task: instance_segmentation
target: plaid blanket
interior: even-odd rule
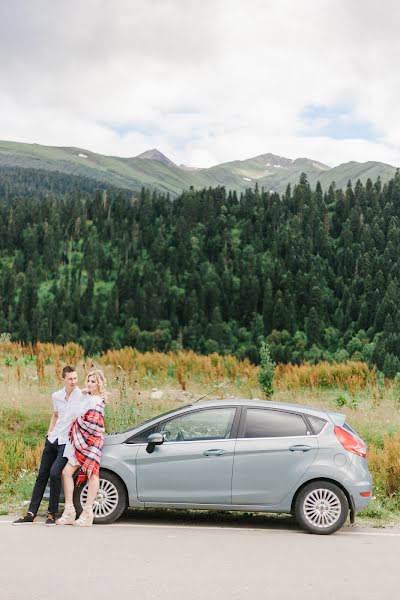
[[[75,456],[80,466],[80,468],[76,482],[77,487],[92,475],[99,475],[101,452],[104,440],[104,403],[99,403],[93,409],[89,409],[85,414],[75,419],[73,422],[69,432],[69,439],[75,450]]]

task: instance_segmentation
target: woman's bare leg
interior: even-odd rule
[[[65,501],[65,505],[73,505],[73,500],[74,482],[73,475],[80,466],[74,466],[69,463],[67,463],[62,472],[63,482]]]
[[[74,522],[76,516],[76,512],[73,503],[73,496],[74,484],[73,475],[78,467],[73,466],[69,463],[67,463],[62,472],[65,500],[65,505],[63,513],[61,517],[56,521],[57,525],[72,525]]]
[[[92,508],[98,492],[99,486],[99,476],[93,475],[91,475],[89,479],[88,486],[88,493],[87,497],[86,504],[85,506],[88,508]]]
[[[99,486],[99,476],[91,475],[88,482],[88,493],[85,505],[81,514],[79,518],[75,521],[74,525],[87,527],[92,525],[94,519],[93,508],[93,504],[98,492]]]

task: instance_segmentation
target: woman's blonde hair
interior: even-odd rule
[[[93,369],[87,373],[86,380],[86,384],[87,384],[89,377],[93,377],[98,385],[99,390],[99,394],[105,403],[107,402],[108,393],[106,387],[107,381],[103,371],[100,369]]]

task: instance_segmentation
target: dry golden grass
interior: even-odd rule
[[[133,348],[129,347],[117,350],[109,350],[99,359],[100,363],[111,367],[116,371],[119,367],[131,377],[135,377],[139,381],[145,381],[148,377],[162,383],[172,378],[176,378],[183,391],[191,381],[199,381],[204,384],[228,381],[233,382],[239,378],[244,380],[258,387],[257,378],[258,368],[246,360],[240,361],[231,356],[221,356],[215,353],[207,356],[198,355],[191,351],[173,352],[166,353],[152,352],[139,353]]]
[[[311,389],[316,388],[326,388],[339,387],[345,389],[354,394],[372,384],[376,384],[377,378],[375,371],[370,369],[365,363],[361,362],[350,361],[343,363],[335,363],[321,362],[316,365],[306,364],[299,365],[285,364],[279,364],[276,368],[275,379],[278,387],[289,389],[299,389],[307,387]]]
[[[6,441],[0,441],[0,483],[5,480],[10,479],[23,470],[33,470],[37,468],[39,464],[44,445],[44,441],[40,441],[32,448],[28,446],[18,437],[11,437]]]

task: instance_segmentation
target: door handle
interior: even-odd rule
[[[290,446],[289,449],[292,452],[297,452],[301,451],[302,452],[306,452],[312,449],[312,447],[307,445],[292,445],[294,446]]]
[[[204,457],[205,456],[220,456],[225,454],[226,452],[225,450],[221,449],[210,449],[203,452]]]

